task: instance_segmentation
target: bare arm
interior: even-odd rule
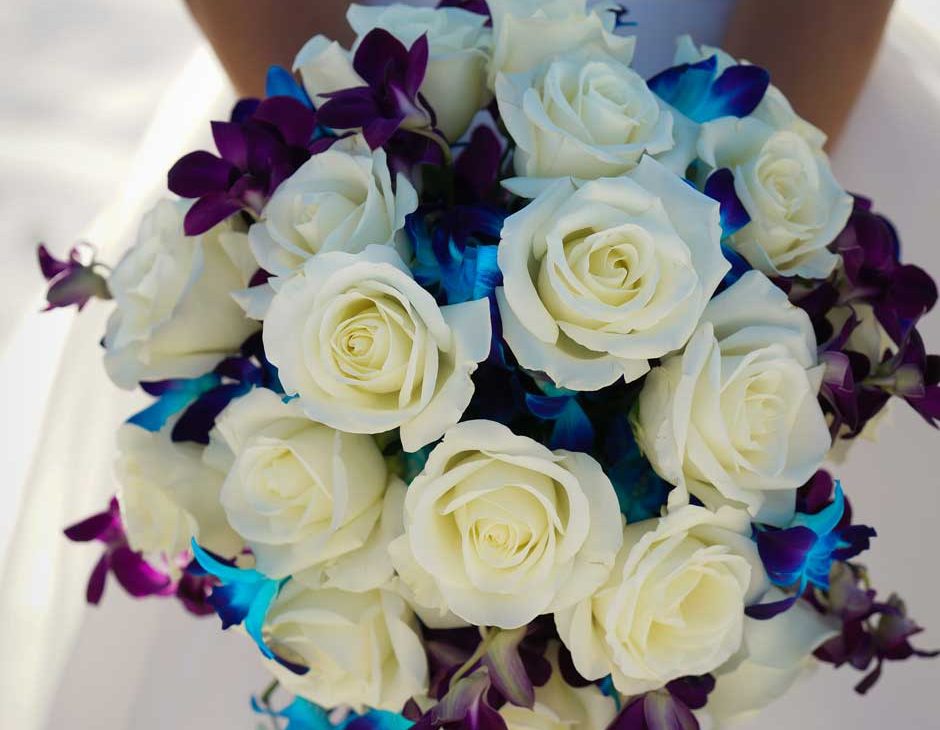
[[[349,0],[186,0],[191,13],[210,42],[239,94],[245,96],[263,96],[265,75],[269,65],[276,64],[290,68],[295,55],[306,41],[317,34],[323,34],[342,42],[348,41],[352,36],[344,18]]]
[[[789,98],[797,112],[824,130],[835,143],[867,76],[879,45],[893,0],[739,0],[723,43],[730,53],[766,67],[775,83]]]

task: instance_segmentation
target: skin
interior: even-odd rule
[[[797,111],[829,134],[831,146],[837,140],[874,61],[893,0],[738,0],[724,39],[724,47],[733,54],[768,68],[776,85],[788,96]],[[295,54],[308,39],[320,33],[348,45],[353,36],[344,19],[348,0],[186,0],[188,7],[215,50],[240,96],[263,96],[265,71],[272,63],[290,68]]]

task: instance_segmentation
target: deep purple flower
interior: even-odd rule
[[[490,17],[490,10],[487,4],[486,0],[440,0],[437,6],[439,8],[446,8],[450,7],[462,9],[474,13]]]
[[[607,730],[699,730],[700,725],[688,706],[679,698],[667,690],[657,690],[633,699],[620,713],[611,724]]]
[[[940,656],[940,651],[926,651],[915,648],[909,639],[923,630],[908,616],[904,602],[893,593],[885,603],[876,602],[876,591],[868,587],[866,573],[862,567],[843,563],[834,566],[826,599],[818,608],[842,621],[842,632],[816,649],[815,656],[820,660],[839,667],[847,664],[859,671],[868,672],[854,689],[864,695],[881,677],[884,661],[898,661],[914,657],[929,658]]]
[[[76,305],[80,312],[91,298],[111,299],[106,279],[95,270],[102,266],[94,261],[94,248],[89,244],[79,244],[70,250],[68,260],[59,260],[53,257],[44,244],[39,244],[37,254],[41,273],[49,284],[46,297],[47,305],[44,311]]]
[[[94,515],[71,526],[64,531],[67,538],[77,542],[99,541],[105,545],[105,551],[93,570],[86,591],[86,600],[92,604],[98,604],[104,592],[107,575],[111,572],[125,590],[131,595],[137,598],[155,595],[172,595],[176,590],[176,585],[170,577],[145,561],[141,555],[130,548],[121,519],[117,500],[113,497],[106,511]]]
[[[355,52],[353,66],[366,85],[323,94],[328,99],[319,108],[319,122],[333,129],[361,129],[370,148],[375,149],[384,146],[398,130],[432,129],[435,121],[433,113],[419,91],[426,73],[429,51],[427,35],[420,36],[409,49],[386,30],[377,28],[365,35]]]
[[[230,122],[212,122],[212,130],[219,156],[199,150],[184,156],[168,172],[168,188],[183,198],[198,198],[183,220],[186,235],[199,235],[242,209],[258,216],[276,188],[313,154],[328,147],[334,139],[317,137],[317,117],[315,112],[291,96],[276,96],[263,101],[245,100],[237,105]]]

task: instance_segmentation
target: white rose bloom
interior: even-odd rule
[[[506,427],[490,421],[468,421],[451,428],[430,455],[424,471],[409,485],[405,502],[405,534],[390,545],[393,563],[419,603],[444,615],[448,610],[472,624],[514,629],[542,614],[561,609],[590,595],[606,578],[621,541],[621,517],[614,489],[596,461],[586,454],[550,450],[531,439],[515,435]]]
[[[470,401],[474,388],[470,376],[490,350],[491,328],[487,299],[441,307],[413,278],[409,270],[391,247],[371,246],[358,255],[335,252],[315,257],[293,278],[273,283],[277,290],[265,320],[264,341],[267,357],[278,367],[280,379],[289,394],[299,394],[298,405],[310,418],[347,432],[377,434],[400,427],[404,449],[413,452],[440,437],[448,427],[457,422]]]
[[[632,60],[635,38],[618,36],[614,32],[614,15],[603,7],[588,13],[585,0],[487,0],[493,22],[494,49],[489,71],[489,86],[494,89],[498,73],[509,74],[529,71],[553,57],[575,49],[606,54],[628,65]]]
[[[646,374],[649,360],[681,348],[691,336],[708,301],[729,268],[720,248],[719,204],[696,191],[656,161],[646,157],[625,177],[596,180],[579,185],[569,180],[555,182],[526,207],[505,221],[497,254],[505,285],[497,293],[505,339],[522,367],[546,373],[558,386],[578,390],[597,390],[623,377],[628,383]]]
[[[755,714],[776,699],[784,695],[800,678],[813,671],[819,663],[811,654],[822,644],[839,633],[839,627],[833,619],[822,615],[806,602],[798,601],[791,609],[769,620],[745,619],[743,646],[739,653],[724,666],[715,671],[716,684],[702,713],[712,718],[715,728],[733,720],[738,721]],[[764,600],[769,602],[783,599],[785,594],[773,587]]]
[[[531,709],[508,704],[503,706],[499,713],[507,725],[508,730],[565,730],[572,728],[579,730],[606,730],[617,714],[616,704],[613,698],[604,695],[596,684],[577,688],[565,682],[558,665],[558,644],[553,642],[548,648],[546,654],[552,665],[552,672],[549,680],[545,685],[535,688],[535,704]]]
[[[416,191],[406,177],[398,174],[393,184],[384,150],[370,151],[364,140],[358,135],[335,143],[330,149],[313,156],[277,188],[263,211],[263,220],[251,226],[249,233],[252,251],[260,266],[272,274],[286,276],[293,273],[315,254],[333,251],[360,252],[369,244],[391,245],[408,257],[409,244],[403,230],[406,216],[417,208],[418,201]]]
[[[745,607],[758,600],[768,586],[755,543],[749,538],[750,522],[746,513],[728,507],[715,512],[689,504],[665,516],[628,525],[624,532],[624,543],[607,583],[590,597],[556,615],[557,628],[581,676],[595,680],[611,674],[616,689],[629,696],[654,690],[681,676],[706,674],[723,664],[741,648]]]
[[[852,199],[836,181],[825,153],[809,144],[804,137],[794,131],[777,129],[768,123],[752,117],[740,119],[728,117],[703,124],[698,142],[698,156],[713,169],[729,168],[734,174],[735,191],[752,220],[730,238],[730,242],[755,268],[770,275],[799,276],[806,278],[826,278],[840,259],[826,248],[845,226],[853,208]]]
[[[306,674],[299,675],[275,662],[269,662],[269,668],[288,690],[327,708],[349,705],[361,711],[364,706],[398,713],[413,695],[426,693],[428,688],[428,669],[416,619],[399,595],[384,589],[355,593],[334,589],[311,589],[291,580],[284,587],[267,614],[264,630],[268,645],[281,657],[310,668]]]
[[[253,551],[259,571],[275,579],[292,575],[303,584],[359,591],[374,588],[390,580],[393,572],[386,551],[388,543],[401,532],[401,508],[404,486],[396,477],[390,476],[379,448],[371,437],[344,433],[307,419],[295,401],[285,403],[280,396],[267,389],[256,389],[231,404],[221,413],[205,458],[228,472],[219,497],[229,522]]]
[[[561,56],[543,66],[523,73],[497,76],[496,95],[501,115],[509,133],[517,145],[514,155],[515,172],[523,177],[546,178],[571,177],[587,179],[619,175],[635,167],[643,154],[659,155],[674,150],[673,115],[648,87],[643,78],[625,64],[609,56],[574,51]],[[682,173],[694,156],[694,140],[689,138],[687,148],[676,163],[675,170]]]
[[[764,97],[750,116],[766,123],[778,130],[787,130],[799,134],[813,147],[820,150],[824,147],[827,139],[823,132],[796,114],[789,102],[779,89],[771,84],[769,85]],[[715,55],[717,61],[716,69],[719,75],[731,66],[738,65],[739,61],[720,48],[704,45],[697,47],[691,37],[683,34],[678,40],[674,63],[677,65],[686,63],[693,64]],[[739,63],[748,64],[747,60]]]
[[[236,556],[243,547],[241,540],[228,524],[219,501],[224,474],[204,464],[202,460],[203,447],[191,443],[175,443],[170,440],[169,429],[152,432],[131,424],[123,424],[118,431],[118,457],[115,468],[119,485],[118,500],[129,543],[134,550],[142,552],[147,560],[177,576],[181,567],[179,557],[190,553],[192,537],[214,553],[228,557]]]
[[[143,219],[136,243],[124,256],[107,281],[117,307],[108,322],[104,340],[106,371],[119,388],[133,389],[139,382],[200,376],[237,349],[258,327],[257,322],[247,319],[231,293],[245,288],[258,267],[248,249],[247,236],[236,231],[231,218],[199,236],[188,237],[183,234],[183,220],[189,202],[162,200]]]
[[[383,28],[408,48],[422,35],[427,35],[430,53],[425,77],[420,90],[436,114],[438,127],[450,141],[456,141],[466,132],[475,114],[488,104],[491,97],[486,85],[487,71],[492,35],[486,24],[485,16],[457,8],[416,7],[399,3],[383,6],[351,5],[347,14],[347,20],[359,39],[375,28]]]
[[[807,313],[789,303],[785,294],[759,272],[749,272],[709,304],[698,329],[683,353],[668,358],[648,375],[639,399],[634,425],[638,442],[659,476],[680,487],[670,494],[670,504],[682,503],[689,491],[713,507],[728,501],[743,504],[757,520],[774,524],[785,524],[792,515],[796,489],[808,480],[822,464],[831,445],[827,424],[817,398],[822,371],[817,365],[816,339]]]

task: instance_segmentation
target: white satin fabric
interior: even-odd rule
[[[99,553],[97,547],[70,545],[61,535],[62,527],[101,508],[114,489],[111,471],[114,428],[134,409],[135,397],[118,392],[105,378],[97,345],[109,307],[93,304],[77,319],[69,313],[18,314],[38,308],[41,286],[29,256],[20,255],[0,273],[0,291],[25,291],[15,318],[6,305],[0,333],[0,450],[5,478],[0,519],[0,726],[23,730],[69,727],[79,730],[253,728],[260,724],[249,708],[249,697],[268,682],[250,642],[232,632],[220,634],[216,618],[194,620],[171,601],[132,601],[111,584],[100,607],[88,608],[83,603],[86,578]],[[874,72],[834,157],[837,173],[849,189],[866,193],[899,224],[907,258],[940,276],[940,248],[936,244],[937,189],[934,173],[940,166],[940,15],[933,0],[899,0]],[[900,592],[929,629],[919,639],[925,647],[940,645],[940,591],[935,560],[940,551],[937,435],[902,404],[896,404],[877,444],[859,444],[838,470],[859,518],[879,527],[875,548],[866,558],[877,586]],[[206,145],[207,120],[222,117],[231,98],[220,70],[204,46],[192,46],[185,70],[167,81],[167,90],[114,201],[85,234],[103,247],[103,259],[114,262],[130,240],[142,207],[160,194],[166,168],[184,151]],[[936,727],[935,665],[913,661],[888,667],[881,684],[864,701],[853,697],[850,687],[860,677],[847,668],[836,673],[825,667],[745,728],[815,730],[881,728],[887,717],[898,727]],[[641,44],[637,63],[645,73],[668,61],[667,42],[675,33],[692,31],[702,40],[717,42],[729,3],[724,0],[636,0],[630,3]],[[99,52],[134,57],[134,35],[149,31],[132,23],[119,36],[98,38]],[[924,337],[934,351],[940,349],[940,323],[936,314],[924,323]],[[110,12],[149,5],[141,0],[96,0]],[[63,204],[47,195],[38,202],[47,218],[55,218]],[[49,150],[43,164],[68,166],[75,160]],[[5,134],[1,160],[8,165],[11,133]],[[91,92],[109,77],[85,78]],[[60,17],[58,31],[67,31],[68,16]],[[78,196],[83,181],[79,170],[74,185]],[[125,95],[109,103],[131,103]]]

